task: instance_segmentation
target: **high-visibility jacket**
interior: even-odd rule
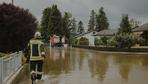
[[[35,61],[42,60],[43,59],[42,55],[45,54],[42,48],[43,44],[44,43],[40,40],[38,40],[32,39],[34,40],[30,40],[29,47],[30,45],[30,61]]]

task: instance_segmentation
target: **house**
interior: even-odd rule
[[[138,27],[133,29],[132,31],[134,34],[138,34],[141,35],[144,31],[148,31],[148,23],[147,23],[145,24],[144,24]]]
[[[145,40],[144,46],[145,45],[147,45],[148,47],[148,23],[146,23],[132,30],[133,33],[143,37]]]
[[[56,35],[54,35],[50,37],[49,41],[51,46],[57,46],[55,45],[59,46],[57,45],[61,46],[60,45],[62,46],[65,42],[65,37],[62,37],[62,44],[58,44],[60,43],[60,37]]]
[[[74,38],[79,39],[83,37],[87,38],[89,42],[89,46],[94,46],[94,40],[93,31],[87,31],[89,32],[84,32],[86,33],[76,35]]]
[[[115,29],[106,29],[98,32],[94,32],[93,37],[94,35],[94,39],[95,38],[101,39],[100,38],[105,36],[107,37],[111,37],[114,36],[117,32],[119,30]]]
[[[114,29],[110,30],[112,29],[105,29],[107,30],[98,31],[100,32],[94,31],[89,31],[85,33],[77,35],[77,36],[74,37],[77,39],[81,39],[79,38],[84,37],[88,39],[89,41],[89,46],[96,46],[94,44],[95,38],[98,38],[99,39],[104,36],[108,37],[112,37],[113,36],[117,33],[117,28],[116,30]]]

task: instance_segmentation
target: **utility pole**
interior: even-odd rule
[[[12,0],[12,4],[14,4],[14,0]]]

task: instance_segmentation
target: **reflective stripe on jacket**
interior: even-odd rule
[[[44,43],[40,40],[31,40],[30,43],[30,51],[31,49],[30,56],[30,61],[33,61],[42,60],[41,51],[41,47],[43,44]]]

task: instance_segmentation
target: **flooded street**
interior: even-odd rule
[[[148,55],[146,54],[142,54],[114,53],[108,53],[92,50],[83,49],[75,48],[64,48],[66,49],[60,48],[52,48],[54,49],[47,48],[46,55],[47,53],[46,59],[44,63],[44,66],[43,73],[44,71],[42,83],[36,83],[39,84],[148,84]],[[27,68],[26,71],[24,75],[22,75],[21,79],[18,84],[31,84],[30,75],[29,76],[29,71]]]

